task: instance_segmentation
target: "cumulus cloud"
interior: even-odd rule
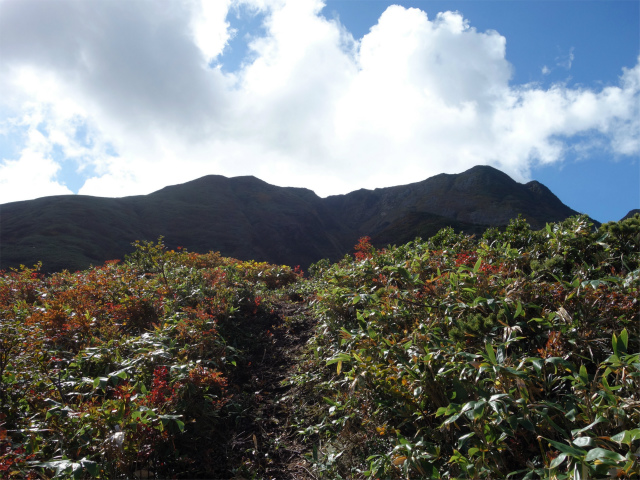
[[[390,6],[365,36],[356,40],[337,20],[324,18],[321,0],[240,0],[161,2],[142,0],[130,2],[59,0],[55,2],[5,0],[0,3],[0,89],[6,93],[1,100],[0,134],[20,129],[23,141],[19,154],[0,159],[0,203],[26,197],[8,186],[24,182],[38,164],[38,188],[31,197],[68,192],[60,176],[61,161],[90,174],[79,193],[106,196],[140,194],[207,174],[254,175],[274,184],[309,187],[321,195],[413,182],[441,172],[458,172],[477,164],[491,164],[524,181],[535,164],[560,162],[569,147],[567,140],[580,135],[583,148],[604,148],[621,155],[636,155],[640,149],[638,136],[640,65],[622,71],[619,84],[597,90],[556,85],[511,85],[512,67],[506,59],[506,39],[496,31],[479,32],[458,12],[444,12],[431,19],[422,10]],[[241,6],[264,15],[263,32],[249,41],[248,54],[238,71],[226,72],[215,66],[224,62],[225,48],[235,33],[226,18]],[[63,161],[52,155],[54,148],[62,152]]]
[[[51,148],[49,143],[37,129],[30,127],[26,133],[28,146],[21,150],[17,159],[3,162],[0,166],[0,201],[4,198],[14,201],[27,200],[39,196],[62,195],[72,193],[67,187],[52,179],[61,168],[51,157]]]

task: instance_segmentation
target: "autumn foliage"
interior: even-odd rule
[[[479,239],[446,228],[430,239],[378,250],[367,237],[360,239],[351,257],[334,264],[324,260],[310,267],[309,279],[297,268],[169,249],[161,242],[137,242],[129,257],[83,271],[41,275],[39,265],[0,273],[0,477],[21,479],[84,478],[261,478],[272,460],[268,453],[295,447],[300,478],[477,479],[536,479],[636,478],[640,477],[640,215],[595,229],[586,217],[575,217],[534,232],[521,217],[502,230],[490,229]],[[316,326],[295,371],[280,383],[283,395],[252,388],[247,373],[270,355],[277,323],[293,322],[291,312],[304,310]],[[248,433],[262,401],[284,405],[278,435]],[[247,438],[240,451],[230,435],[234,430]],[[275,308],[289,313],[279,318]]]
[[[259,344],[264,333],[251,327],[267,314],[269,292],[297,281],[302,274],[287,267],[223,258],[215,253],[200,255],[181,250],[170,251],[160,242],[137,242],[135,251],[125,262],[111,261],[102,266],[75,273],[65,271],[45,277],[39,273],[39,266],[6,272],[0,276],[0,474],[2,478],[96,477],[101,478],[191,476],[220,476],[220,445],[242,399],[228,386],[246,360],[240,345],[249,341]],[[195,447],[208,444],[210,452]]]
[[[300,433],[315,447],[309,458],[317,478],[458,479],[537,479],[640,478],[640,216],[631,219],[595,229],[585,217],[576,217],[535,232],[519,217],[504,230],[490,229],[481,239],[444,229],[430,239],[377,251],[365,237],[356,245],[355,260],[309,269],[318,272],[312,280],[318,326],[309,351],[313,352],[295,379],[314,401]]]

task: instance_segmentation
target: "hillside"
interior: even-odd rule
[[[637,479],[640,474],[640,313],[640,214],[628,220],[606,224],[595,230],[585,217],[575,217],[534,230],[519,218],[500,231],[492,229],[479,237],[444,229],[428,240],[378,250],[361,238],[353,256],[312,266],[308,276],[288,267],[168,249],[160,242],[139,242],[127,259],[75,273],[61,272],[46,276],[31,268],[0,273],[0,471],[5,479],[211,478],[216,479],[275,478],[287,480],[400,479]]]
[[[373,190],[363,190],[322,199],[307,189],[276,187],[253,177],[237,177],[207,176],[184,184],[167,187],[148,195],[113,199],[82,196],[57,196],[0,205],[0,270],[43,261],[43,271],[77,270],[100,264],[109,259],[120,259],[131,250],[131,242],[142,239],[155,240],[161,235],[172,249],[181,246],[195,252],[219,251],[226,256],[304,267],[325,257],[334,261],[345,255],[361,236],[370,236],[374,245],[400,244],[418,237],[428,238],[447,225],[459,231],[479,234],[491,226],[504,226],[520,213],[536,228],[577,214],[537,181],[522,185],[493,167],[479,166],[457,175],[441,175],[413,184]]]

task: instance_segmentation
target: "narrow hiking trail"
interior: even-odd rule
[[[296,371],[307,343],[313,333],[315,322],[307,302],[282,301],[275,305],[272,314],[252,326],[266,332],[266,341],[252,349],[247,370],[241,373],[244,377],[245,412],[234,430],[229,443],[229,464],[234,467],[233,479],[257,479],[312,480],[316,478],[310,470],[311,466],[303,454],[311,449],[302,443],[296,431],[294,413],[300,405],[300,396],[295,393],[301,388],[287,381]]]

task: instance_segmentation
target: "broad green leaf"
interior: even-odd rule
[[[589,451],[584,461],[589,461],[606,459],[615,461],[616,462],[621,462],[626,460],[625,457],[613,451],[601,448],[596,448]]]
[[[549,444],[561,452],[566,454],[574,458],[582,458],[588,453],[585,450],[573,447],[569,445],[551,440],[545,437],[542,437],[549,442]]]
[[[489,343],[485,343],[485,348],[489,358],[493,365],[497,365],[496,359],[495,352],[492,345]]]
[[[527,430],[531,432],[535,432],[535,427],[532,422],[527,419],[523,418],[517,418],[517,423],[524,427]]]
[[[98,463],[90,460],[89,460],[85,459],[81,459],[79,463],[81,464],[83,468],[87,470],[93,477],[97,477],[98,476],[100,471]]]
[[[577,462],[574,464],[573,479],[576,480],[587,480],[590,478],[588,465],[581,462]]]
[[[550,467],[551,468],[553,469],[558,467],[566,460],[567,456],[567,455],[563,453],[559,455],[551,462]]]
[[[476,420],[480,419],[483,416],[486,404],[487,403],[483,401],[481,402],[479,401],[474,408],[473,413],[473,419]]]
[[[478,272],[481,266],[482,262],[482,258],[480,256],[476,262],[473,269],[473,272],[476,273]]]
[[[109,380],[109,378],[105,377],[97,377],[96,379],[95,377],[93,384],[94,388],[101,388],[103,389],[108,384]]]
[[[625,354],[626,354],[628,346],[628,333],[626,329],[626,327],[620,334],[620,340],[621,340],[624,347],[623,351],[620,353]]]
[[[353,336],[346,328],[342,327],[341,326],[341,331],[345,336],[345,338],[351,338]]]
[[[572,436],[574,436],[582,433],[586,431],[590,430],[596,425],[600,423],[607,422],[609,421],[604,417],[600,416],[599,416],[597,417],[596,417],[595,421],[590,424],[587,426],[581,429],[576,429],[571,431]]]
[[[579,377],[584,385],[587,385],[589,382],[588,372],[587,372],[586,368],[584,364],[580,366],[579,373]]]
[[[351,355],[342,353],[326,361],[326,365],[331,365],[340,362],[351,361]]]
[[[613,441],[631,446],[634,441],[640,439],[640,429],[634,429],[632,430],[626,430],[619,433],[609,438]]]
[[[539,358],[529,358],[528,360],[531,362],[535,369],[537,373],[540,373],[543,367],[543,360]]]
[[[593,439],[592,438],[587,436],[582,436],[584,437],[579,437],[573,440],[572,442],[574,446],[579,447],[586,447],[591,446],[595,444]]]
[[[446,425],[454,422],[458,420],[461,415],[461,413],[458,413],[446,419],[443,425]]]
[[[523,309],[522,305],[520,301],[518,301],[516,311],[513,318],[515,319],[521,315],[523,311]]]

